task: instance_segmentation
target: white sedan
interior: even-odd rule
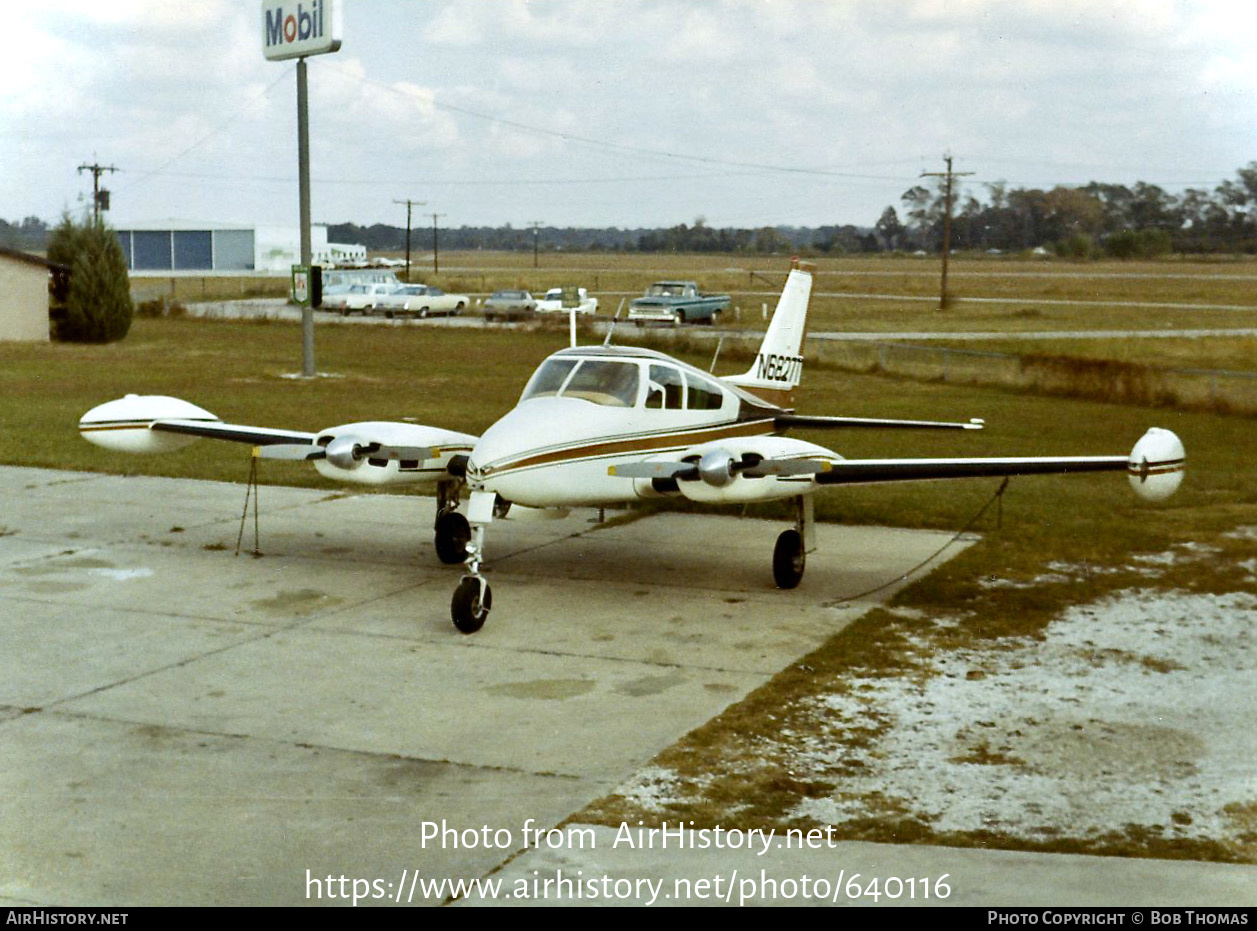
[[[390,318],[400,314],[406,314],[423,318],[436,315],[458,315],[470,304],[469,298],[462,294],[448,294],[436,287],[421,285],[406,285],[387,295],[381,295],[376,304],[376,309],[383,312],[385,316]]]
[[[572,308],[564,306],[564,291],[573,289],[552,288],[537,302],[536,309],[537,313],[550,312],[567,312]],[[586,288],[581,287],[576,289],[579,303],[575,309],[578,314],[592,314],[597,312],[598,300],[588,295]]]

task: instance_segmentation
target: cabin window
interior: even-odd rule
[[[722,408],[724,399],[724,392],[714,383],[691,373],[687,373],[686,378],[688,386],[688,408],[692,410],[718,410]]]
[[[679,370],[671,366],[652,364],[649,371],[649,380],[646,404],[646,408],[678,410],[684,407],[684,382]]]

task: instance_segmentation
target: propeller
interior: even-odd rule
[[[370,458],[390,460],[413,460],[422,461],[439,457],[440,452],[437,448],[391,445],[384,444],[349,435],[334,438],[324,446],[312,444],[274,444],[258,447],[258,455],[263,458],[299,461],[325,459],[331,464],[341,469],[350,470],[358,468],[364,460]]]
[[[831,469],[829,462],[816,459],[766,459],[754,453],[747,453],[737,460],[726,449],[711,449],[697,460],[665,461],[658,460],[624,464],[610,467],[609,474],[622,477],[656,479],[669,478],[679,481],[699,479],[714,487],[726,487],[739,473],[749,477],[813,475]]]

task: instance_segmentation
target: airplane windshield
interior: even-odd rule
[[[530,381],[520,400],[557,396],[581,399],[607,406],[632,407],[636,405],[639,385],[639,368],[637,364],[625,361],[550,359],[541,366]]]

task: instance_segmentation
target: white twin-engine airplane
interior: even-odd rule
[[[1183,478],[1184,448],[1170,431],[1151,428],[1127,456],[1006,458],[850,460],[823,446],[780,435],[791,428],[855,428],[982,429],[983,422],[951,423],[799,415],[789,406],[804,363],[801,352],[812,281],[811,270],[795,261],[753,367],[743,375],[717,378],[654,350],[608,345],[565,349],[547,357],[528,382],[517,405],[479,437],[434,427],[392,422],[357,422],[310,433],[225,424],[202,408],[172,397],[132,395],[94,407],[79,422],[82,435],[100,446],[131,452],[167,452],[199,436],[248,443],[263,457],[312,460],[320,475],[370,485],[428,483],[436,488],[435,548],[441,561],[466,566],[450,605],[455,626],[465,634],[481,629],[491,607],[491,589],[481,572],[485,530],[494,519],[540,514],[536,510],[620,504],[637,499],[678,496],[701,502],[734,503],[792,498],[797,502],[796,523],[778,536],[772,559],[773,578],[779,588],[795,588],[803,577],[806,553],[814,549],[812,494],[829,485],[988,476],[1105,471],[1127,472],[1134,490],[1145,499],[1160,500],[1172,494]],[[457,510],[463,492],[469,492],[466,517]]]

